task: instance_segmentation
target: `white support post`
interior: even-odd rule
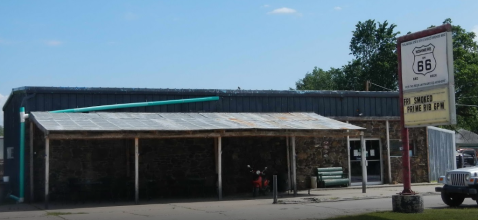
[[[290,160],[290,150],[289,137],[286,137],[286,142],[287,158],[287,159],[288,177],[287,175],[288,179],[288,192],[290,192],[292,188],[291,185],[291,177]]]
[[[139,202],[139,139],[137,138],[135,138],[135,204],[138,204]]]
[[[49,146],[50,142],[48,137],[46,137],[45,140],[45,209],[48,209],[49,195],[49,152]]]
[[[347,144],[346,143],[347,149],[348,158],[347,156],[348,166],[348,171],[349,187],[351,184],[351,168],[350,151],[350,137],[348,134],[346,138]],[[347,130],[347,133],[349,133],[349,130]],[[347,124],[350,122],[346,121]]]
[[[296,154],[295,147],[296,145],[295,140],[295,136],[293,136],[292,138],[291,136],[292,146],[292,172],[293,180],[294,196],[297,196],[297,183],[296,166]]]
[[[29,132],[30,140],[30,167],[29,165],[30,173],[30,197],[29,201],[31,204],[34,200],[34,183],[33,179],[34,175],[33,168],[33,147],[33,141],[34,135],[33,122],[30,122],[30,134]]]
[[[218,139],[214,138],[214,154],[215,166],[215,170],[217,176],[218,173]]]
[[[386,120],[386,133],[387,149],[387,153],[388,169],[388,178],[390,185],[392,182],[391,172],[390,149],[390,144],[389,127],[389,122],[390,121]]]
[[[366,153],[366,149],[364,137],[364,132],[362,132],[360,133],[361,151],[361,156],[362,174],[362,193],[366,193],[367,175],[367,168]]]
[[[217,150],[218,172],[218,183],[217,181],[218,187],[218,199],[221,200],[222,200],[222,161],[221,157],[222,153],[222,139],[223,138],[219,137],[217,139]]]

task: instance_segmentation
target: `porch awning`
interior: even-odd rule
[[[312,113],[305,113],[301,112],[295,113],[110,113],[106,112],[86,113],[61,113],[39,112],[31,112],[30,119],[36,123],[40,129],[47,134],[52,133],[95,132],[117,133],[136,132],[142,133],[147,132],[190,132],[221,131],[225,132],[232,131],[307,131],[330,130],[334,131],[355,130],[359,130],[363,128],[335,120]]]

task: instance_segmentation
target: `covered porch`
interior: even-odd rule
[[[37,159],[34,163],[33,153],[30,159],[30,164],[35,164],[42,172],[35,172],[31,168],[30,197],[35,199],[34,192],[42,194],[48,208],[52,179],[59,182],[68,182],[71,177],[80,177],[75,185],[90,184],[102,184],[103,192],[119,191],[138,203],[141,195],[147,197],[160,192],[178,193],[182,190],[198,190],[202,193],[208,190],[216,194],[219,200],[223,198],[224,143],[231,147],[240,148],[244,146],[243,153],[231,154],[229,158],[240,157],[240,163],[227,163],[228,167],[235,166],[231,171],[238,170],[247,163],[261,162],[254,155],[254,150],[260,148],[246,145],[259,142],[269,148],[285,146],[285,150],[267,155],[274,164],[276,173],[287,172],[288,188],[297,193],[295,143],[296,137],[332,137],[343,138],[349,136],[359,136],[360,127],[341,122],[312,113],[96,113],[62,113],[32,112],[30,116],[31,122],[40,132],[31,136],[37,139],[29,141],[31,152],[41,152],[44,157],[44,161],[36,154]],[[108,181],[118,182],[119,178],[124,178],[122,186],[104,183]],[[83,155],[83,161],[91,161],[87,163],[78,162],[77,155]],[[80,148],[89,152],[85,154],[78,152]],[[179,149],[188,149],[186,153],[175,151]],[[194,183],[205,188],[194,189]],[[182,173],[179,179],[175,177],[175,173]],[[250,164],[256,167],[269,164]],[[167,184],[169,178],[175,182]],[[55,151],[62,151],[57,155]],[[49,172],[55,170],[54,175]],[[173,186],[179,187],[178,191]],[[279,142],[283,144],[273,144]]]

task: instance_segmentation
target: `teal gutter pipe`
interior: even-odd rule
[[[67,113],[84,112],[95,111],[115,109],[123,108],[138,107],[155,106],[160,105],[179,104],[197,102],[211,101],[215,101],[219,100],[219,96],[212,96],[214,97],[194,98],[189,99],[171,100],[164,101],[142,102],[134,103],[118,104],[108,105],[88,107],[71,109],[60,110],[50,111],[50,113]]]
[[[20,183],[19,198],[19,202],[23,202],[24,198],[24,159],[25,153],[24,155],[25,143],[25,118],[25,108],[21,106],[20,111],[20,121],[21,119],[20,127],[21,131],[20,136],[20,169]]]
[[[9,195],[8,197],[13,199],[18,202],[20,202],[20,198],[17,197],[13,195]]]
[[[15,200],[20,203],[24,201],[24,166],[25,168],[24,159],[24,151],[25,145],[24,147],[25,127],[25,119],[28,118],[28,114],[25,114],[25,110],[23,106],[20,109],[20,146],[19,153],[20,151],[19,160],[19,189],[19,196],[17,197],[13,195],[9,195],[9,197]]]

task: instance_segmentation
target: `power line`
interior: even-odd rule
[[[396,91],[391,89],[390,89],[376,84],[371,82],[370,80],[369,83],[381,88],[391,91]]]
[[[478,107],[478,105],[470,105],[460,104],[456,104],[456,106],[463,106],[474,107]]]
[[[460,97],[460,99],[469,98],[478,98],[478,96],[470,96],[466,97]]]

